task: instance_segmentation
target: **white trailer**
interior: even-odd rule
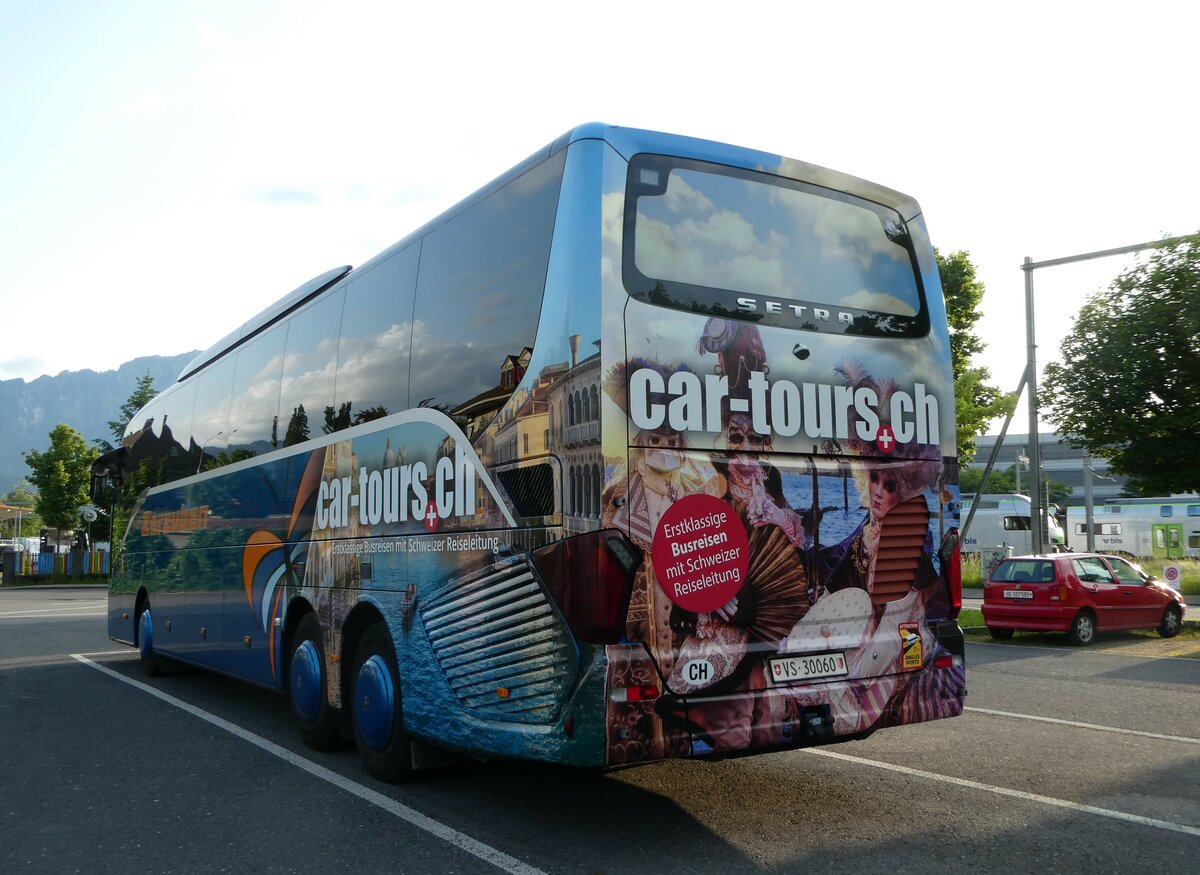
[[[1032,538],[1030,527],[1032,504],[1028,496],[1013,494],[985,494],[981,495],[969,528],[961,542],[961,553],[974,553],[997,547],[1012,547],[1015,555],[1032,552]],[[1053,514],[1045,514],[1047,550],[1057,550],[1065,545],[1065,533]],[[962,494],[961,499],[960,524],[964,524],[975,498],[975,494]]]
[[[1126,554],[1135,557],[1162,559],[1200,558],[1200,496],[1174,496],[1159,498],[1115,499],[1093,507],[1092,524],[1095,551]],[[1084,551],[1088,550],[1087,537],[1086,508],[1068,507],[1067,520],[1068,542],[1072,550]]]

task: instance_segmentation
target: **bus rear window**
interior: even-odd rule
[[[764,173],[643,154],[631,162],[627,200],[625,282],[630,294],[654,304],[808,330],[899,336],[921,336],[929,323],[907,231],[900,215],[893,210],[844,193]]]

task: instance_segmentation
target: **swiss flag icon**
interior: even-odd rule
[[[886,454],[891,454],[895,448],[895,438],[894,433],[889,425],[882,425],[879,429],[876,441],[877,448],[882,452]]]

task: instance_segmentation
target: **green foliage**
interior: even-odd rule
[[[971,368],[970,360],[986,346],[973,330],[981,315],[980,305],[985,289],[967,252],[959,251],[943,257],[935,248],[935,253],[944,294],[950,333],[951,356],[955,386],[957,425],[957,451],[960,464],[965,465],[975,457],[975,437],[984,433],[989,422],[1010,412],[1017,402],[1015,393],[1003,393],[996,387],[988,384],[991,375],[986,368]]]
[[[136,413],[158,394],[154,386],[154,377],[148,372],[139,380],[134,390],[120,409],[120,416],[115,420],[109,420],[108,425],[116,444],[120,443],[126,428]]]
[[[41,518],[35,511],[37,494],[31,490],[28,481],[23,481],[0,499],[0,503],[25,508],[29,511],[21,517],[19,534],[23,537],[35,536],[44,524]],[[16,519],[0,521],[0,538],[14,538],[18,536]]]
[[[309,421],[304,407],[301,403],[294,409],[285,434],[284,445],[291,446],[309,440]]]
[[[965,465],[974,459],[976,454],[975,437],[984,433],[992,420],[1006,416],[1015,406],[1017,398],[1015,393],[1003,393],[997,388],[986,383],[990,372],[985,368],[971,368],[961,374],[956,374],[955,393],[957,428],[957,446],[959,462]]]
[[[76,430],[65,424],[59,424],[50,433],[50,447],[43,453],[33,449],[23,455],[32,472],[30,479],[39,491],[35,509],[47,525],[60,531],[75,529],[81,522],[78,509],[89,501],[89,491],[91,479],[91,464],[99,454]]]
[[[1005,470],[993,469],[989,477],[985,493],[992,494],[1016,493],[1016,466],[1012,465]],[[959,469],[959,486],[962,493],[978,493],[984,469],[965,467]],[[1047,477],[1043,481],[1049,486],[1050,502],[1063,507],[1073,493],[1073,487]],[[1027,475],[1027,469],[1023,466],[1020,494],[1028,495],[1030,482]]]
[[[1111,470],[1129,478],[1128,488],[1148,496],[1200,491],[1200,309],[1195,305],[1200,293],[1200,234],[1155,249],[1147,260],[1116,278],[1107,290],[1098,291],[1083,306],[1062,346],[1062,363],[1048,364],[1042,391],[1054,425],[1073,445],[1085,448],[1091,455],[1107,459]]]

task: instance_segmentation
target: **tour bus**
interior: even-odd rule
[[[108,607],[110,637],[136,647],[148,673],[184,662],[285,692],[302,738],[318,750],[353,740],[370,774],[394,781],[451,753],[609,768],[673,757],[723,757],[864,738],[880,728],[959,715],[966,695],[960,611],[954,397],[946,314],[933,250],[919,206],[901,193],[793,159],[689,138],[590,123],[577,128],[358,268],[338,267],[304,284],[198,356],[130,422],[120,447],[96,463],[97,482],[120,486],[115,511],[123,522]]]
[[[1092,522],[1094,551],[1118,553],[1135,557],[1165,559],[1200,558],[1200,496],[1192,495],[1161,497],[1108,499],[1104,504],[1093,507]],[[1071,549],[1079,551],[1088,550],[1086,507],[1068,507],[1067,520]]]
[[[1032,503],[1030,497],[1016,493],[1002,494],[983,494],[978,496],[978,503],[969,527],[965,530],[961,539],[961,550],[965,553],[977,553],[994,547],[1012,547],[1017,555],[1032,552],[1032,537],[1031,533]],[[1057,506],[1050,505],[1043,510],[1046,549],[1052,552],[1065,547],[1066,541],[1065,533],[1057,518]],[[964,520],[976,498],[975,494],[963,493],[961,512]]]

